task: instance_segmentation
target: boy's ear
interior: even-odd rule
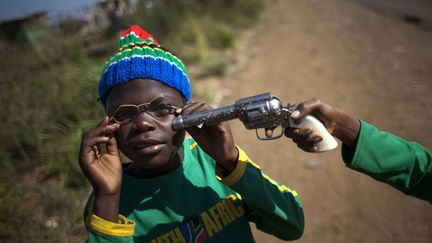
[[[100,100],[100,102],[103,106],[105,111],[107,111],[107,100],[109,97],[111,90],[111,89],[107,91],[104,99],[102,100]]]

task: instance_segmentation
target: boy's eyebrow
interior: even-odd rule
[[[147,102],[148,103],[150,103],[154,101],[163,101],[167,100],[170,101],[174,101],[175,99],[175,97],[171,95],[167,94],[163,94],[161,95],[160,95],[154,98]]]

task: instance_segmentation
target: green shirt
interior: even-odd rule
[[[84,215],[88,216],[88,242],[149,242],[153,243],[180,242],[254,242],[249,223],[254,222],[258,229],[286,240],[299,238],[303,232],[304,224],[303,212],[296,192],[277,182],[261,172],[260,167],[252,162],[243,151],[239,148],[239,161],[234,171],[224,178],[217,178],[215,171],[215,161],[208,155],[191,139],[186,139],[182,146],[185,152],[182,166],[170,173],[156,178],[146,179],[139,179],[123,174],[122,188],[119,211],[121,215],[117,224],[106,221],[86,210]]]
[[[377,180],[387,183],[405,193],[427,201],[432,202],[432,155],[429,151],[419,144],[414,142],[410,142],[389,133],[381,131],[364,121],[361,121],[361,126],[356,148],[357,149],[353,150],[345,146],[342,147],[342,156],[347,165],[353,169],[369,175]]]

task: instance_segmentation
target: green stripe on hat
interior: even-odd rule
[[[106,62],[103,71],[104,69],[104,73],[108,67],[113,64],[123,59],[132,57],[133,56],[142,56],[144,55],[156,57],[167,59],[167,61],[171,62],[175,65],[180,69],[188,76],[188,73],[186,68],[182,62],[176,57],[170,53],[163,50],[159,48],[152,48],[148,46],[133,46],[135,47],[125,49],[121,51],[114,55],[111,59]]]

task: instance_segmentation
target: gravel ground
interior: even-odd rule
[[[295,103],[314,97],[336,105],[375,125],[381,129],[391,132],[406,139],[416,141],[431,149],[432,119],[432,101],[430,97],[432,89],[432,31],[371,10],[354,1],[332,0],[323,1],[313,0],[269,0],[260,23],[253,31],[246,33],[239,47],[243,50],[239,66],[225,76],[221,82],[223,88],[230,91],[221,104],[228,104],[237,99],[269,91],[285,102]],[[429,203],[407,196],[385,184],[377,182],[345,167],[340,157],[340,149],[322,154],[307,154],[297,149],[295,145],[285,139],[269,142],[258,141],[255,137],[255,132],[245,130],[240,122],[232,121],[236,142],[246,150],[251,158],[263,168],[267,174],[296,190],[300,195],[305,213],[306,227],[301,242],[432,242],[432,209]],[[275,237],[255,231],[257,242],[280,242]]]

